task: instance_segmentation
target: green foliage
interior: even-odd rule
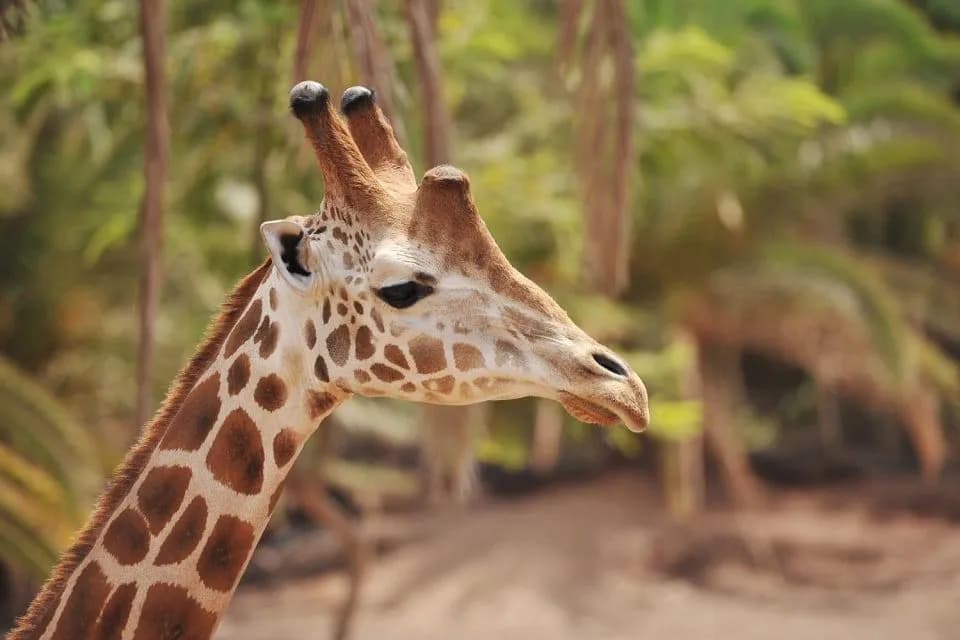
[[[656,418],[652,423],[650,429],[651,435],[664,440],[682,442],[701,433],[703,414],[701,403],[691,400],[661,400],[656,403]]]
[[[581,217],[567,81],[557,72],[558,3],[499,0],[449,0],[438,22],[445,95],[454,120],[454,161],[468,170],[481,213],[513,262],[548,288],[589,333],[620,348],[651,389],[652,435],[673,442],[699,433],[703,413],[686,381],[694,362],[677,300],[715,298],[718,312],[739,313],[744,325],[801,317],[855,341],[895,380],[929,379],[946,399],[956,394],[957,368],[943,346],[959,342],[960,194],[960,9],[954,0],[642,0],[627,3],[635,55],[636,162],[632,178],[632,288],[624,300],[604,300],[581,286]],[[143,82],[135,3],[112,0],[51,0],[34,6],[17,36],[0,47],[0,351],[17,365],[0,364],[0,552],[39,572],[62,545],[64,527],[83,513],[103,474],[132,439],[138,208],[143,186]],[[172,143],[155,397],[187,357],[227,287],[262,255],[254,233],[258,217],[310,212],[322,199],[322,183],[285,108],[296,35],[297,3],[169,1],[167,70]],[[398,72],[395,98],[415,167],[422,171],[423,126],[411,46],[400,5],[380,3],[378,17]],[[514,469],[528,458],[530,402],[498,408],[479,457]],[[343,15],[334,7],[309,72],[337,89],[357,81]],[[353,403],[341,419],[409,444],[417,431],[412,412],[397,405]],[[769,440],[773,426],[743,411],[739,421],[756,445]],[[604,433],[610,446],[635,455],[640,439],[618,430]],[[569,422],[567,437],[585,451],[593,432]],[[370,469],[333,468],[358,486]],[[64,410],[30,380],[55,390]],[[65,411],[94,428],[76,427]]]

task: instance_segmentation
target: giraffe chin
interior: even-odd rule
[[[571,416],[585,423],[595,424],[608,427],[618,424],[621,420],[616,414],[596,404],[581,398],[565,392],[561,392],[559,400],[563,407]]]

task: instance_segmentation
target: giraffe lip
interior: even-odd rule
[[[571,416],[583,422],[605,426],[612,426],[620,422],[620,418],[613,412],[591,401],[567,392],[561,392],[559,398],[560,403]]]
[[[625,401],[612,401],[604,404],[567,392],[560,392],[558,399],[570,415],[583,422],[605,426],[612,426],[621,422],[632,432],[639,433],[645,430],[649,421],[649,410],[647,406],[646,393],[641,384],[642,395],[639,402]]]

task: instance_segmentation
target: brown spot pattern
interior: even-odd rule
[[[52,636],[52,640],[73,640],[87,637],[93,629],[99,614],[109,593],[109,586],[105,574],[96,562],[90,562],[79,575],[62,612],[56,628]]]
[[[412,340],[409,346],[417,371],[424,374],[435,373],[442,370],[447,367],[443,346],[443,342],[438,339],[423,335],[421,335]]]
[[[285,404],[287,397],[287,387],[281,378],[276,374],[270,374],[260,378],[254,391],[254,398],[258,405],[268,411],[275,411]]]
[[[291,429],[283,429],[274,437],[273,444],[273,451],[275,463],[278,468],[282,468],[291,460],[295,453],[299,440],[297,433]]]
[[[325,299],[323,304],[322,311],[322,322],[325,326],[327,324],[330,318],[331,314],[331,305],[329,299]]]
[[[122,565],[132,565],[141,561],[146,555],[149,549],[149,535],[147,523],[142,516],[131,508],[127,508],[112,521],[105,534],[103,541],[105,549]]]
[[[316,328],[312,320],[307,319],[305,323],[304,332],[306,344],[309,349],[311,349],[316,345],[317,335]]]
[[[254,337],[254,342],[259,344],[259,354],[261,358],[266,359],[272,354],[276,347],[279,335],[279,324],[273,321],[268,317],[264,317],[263,322]]]
[[[250,374],[250,363],[247,354],[240,354],[229,367],[227,376],[228,390],[229,395],[235,395],[241,391],[245,387],[249,380]]]
[[[371,366],[371,371],[379,380],[386,382],[393,382],[403,378],[403,374],[397,370],[381,363],[376,363]]]
[[[257,494],[262,487],[263,477],[264,452],[259,430],[249,416],[241,407],[228,414],[209,451],[206,460],[207,467],[218,481],[240,493],[251,495]]]
[[[234,409],[226,418],[207,454],[207,466],[217,480],[239,493],[254,495],[260,492],[263,481],[263,444],[260,438],[260,431],[243,409]]]
[[[354,376],[357,381],[361,383],[369,382],[371,378],[369,373],[362,369],[358,369],[354,371]]]
[[[358,328],[355,340],[356,345],[355,350],[357,360],[364,360],[369,358],[374,355],[375,350],[372,333],[368,327],[364,325]]]
[[[324,359],[322,355],[318,355],[315,361],[314,366],[314,370],[316,377],[320,380],[325,382],[329,382],[329,376],[326,364]]]
[[[342,303],[338,303],[337,307],[337,311],[340,316],[344,316],[347,314],[348,310],[346,304]]]
[[[227,340],[224,349],[224,358],[229,358],[241,345],[249,340],[256,330],[261,318],[262,310],[262,304],[260,300],[256,299],[251,304],[248,310],[237,323]]]
[[[277,309],[278,303],[277,293],[275,288],[271,287],[269,291],[269,303],[271,310],[275,311]]]
[[[217,619],[216,614],[206,610],[195,600],[191,597],[186,589],[166,583],[158,583],[151,586],[148,590],[133,638],[135,640],[207,640],[213,633]]]
[[[179,519],[174,525],[161,546],[155,561],[156,566],[181,562],[190,555],[199,543],[205,530],[207,517],[207,506],[205,500],[200,496],[196,496],[184,510]]]
[[[454,343],[453,348],[454,361],[458,370],[465,371],[486,366],[482,352],[473,345],[462,343]]]
[[[135,583],[126,583],[116,588],[104,607],[92,636],[97,640],[120,640],[127,623],[137,589]]]
[[[401,349],[397,345],[389,344],[384,349],[384,354],[387,360],[398,367],[405,369],[409,369],[409,364]]]
[[[160,445],[160,449],[182,449],[190,451],[198,449],[203,443],[216,421],[221,407],[219,395],[220,376],[218,372],[196,386],[189,394],[168,428]]]
[[[427,389],[444,394],[448,394],[452,392],[455,386],[455,378],[449,375],[443,377],[425,381],[424,385]]]
[[[307,400],[308,412],[311,419],[316,419],[326,414],[333,409],[336,404],[336,398],[328,393],[311,390],[307,392]]]
[[[405,382],[401,387],[401,391],[406,393],[410,393],[415,392],[416,388],[414,384],[410,382]]]
[[[343,366],[346,362],[349,356],[350,348],[350,334],[349,329],[346,325],[342,325],[329,334],[326,340],[327,350],[333,362],[339,366]]]
[[[137,496],[139,509],[146,519],[151,533],[156,536],[166,525],[180,507],[187,489],[192,473],[189,468],[181,466],[165,466],[152,468],[139,488]]]
[[[496,341],[496,354],[495,361],[497,366],[508,366],[521,367],[525,364],[525,360],[522,354],[519,350],[513,343],[503,340]]]
[[[211,589],[226,592],[232,589],[253,548],[255,537],[254,528],[250,523],[230,515],[221,515],[214,526],[198,560],[197,571],[203,583]]]
[[[373,320],[378,331],[378,332],[383,333],[384,331],[384,324],[381,316],[378,309],[374,308],[371,311],[371,317]]]

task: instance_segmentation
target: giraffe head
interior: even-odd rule
[[[358,86],[345,91],[337,114],[326,89],[317,82],[302,82],[291,90],[290,109],[302,123],[315,152],[325,179],[326,197],[319,213],[263,223],[261,230],[279,274],[281,313],[304,326],[303,337],[312,365],[304,373],[349,392],[442,404],[462,404],[532,395],[556,399],[577,419],[607,425],[622,421],[633,430],[642,430],[648,422],[647,394],[642,381],[618,357],[578,328],[548,294],[512,267],[485,226],[472,199],[467,175],[451,166],[439,166],[428,171],[418,185],[409,162],[370,90]]]

